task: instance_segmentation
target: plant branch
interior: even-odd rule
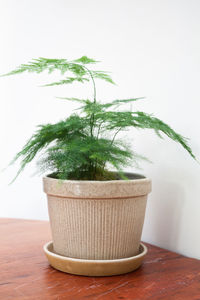
[[[111,142],[111,144],[112,146],[117,135],[122,128],[121,126],[115,133]]]
[[[97,138],[98,140],[99,136],[102,124],[105,122],[103,121],[101,122],[100,123],[98,127]]]
[[[96,103],[96,87],[95,83],[94,78],[91,71],[84,65],[81,64],[81,65],[89,74],[91,78],[93,85],[93,102]],[[94,120],[94,113],[92,113],[90,119],[90,132],[92,138],[93,136]]]

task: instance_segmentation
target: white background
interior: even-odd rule
[[[0,59],[1,73],[6,73],[20,64],[39,57],[76,59],[84,55],[103,61],[96,69],[110,70],[117,86],[97,82],[98,98],[104,100],[145,96],[147,100],[142,100],[135,105],[135,109],[151,113],[168,123],[177,131],[190,139],[190,144],[196,156],[200,159],[200,140],[199,136],[200,120],[199,116],[200,106],[200,0],[98,0],[72,0],[28,0],[1,0],[0,5]],[[182,147],[167,138],[160,140],[149,130],[136,132],[134,129],[126,138],[133,141],[134,149],[152,160],[154,164],[142,163],[140,172],[151,178],[153,182],[153,190],[149,198],[143,234],[143,240],[192,257],[200,258],[200,165],[191,158]],[[73,86],[41,88],[37,86],[52,80],[55,76],[27,74],[0,78],[0,136],[1,142],[0,169],[4,168],[32,134],[38,124],[57,121],[69,115],[74,107],[71,103],[56,99],[55,96],[78,97],[91,96],[91,85],[77,85]],[[1,189],[0,216],[33,219],[48,219],[46,198],[42,190],[41,177],[31,177],[36,170],[33,162],[12,186],[7,185],[16,173],[19,166],[16,164],[0,174]],[[139,171],[130,168],[129,171]]]

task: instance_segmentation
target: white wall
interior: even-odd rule
[[[54,58],[66,58],[73,59],[85,55],[103,61],[98,68],[112,71],[114,80],[119,84],[114,86],[98,83],[98,96],[103,100],[109,99],[144,96],[148,98],[137,103],[136,108],[154,114],[168,123],[177,131],[190,138],[190,144],[195,154],[200,158],[200,141],[199,136],[200,120],[199,116],[200,102],[199,76],[200,72],[200,0],[96,0],[73,1],[63,0],[17,0],[0,0],[0,19],[1,37],[0,57],[1,73],[7,72],[20,64],[40,56]],[[168,139],[160,140],[152,133],[148,131],[130,132],[129,140],[133,138],[135,150],[149,157],[154,164],[143,163],[141,172],[153,179],[153,191],[149,198],[143,235],[143,240],[190,256],[200,258],[200,167],[181,147]],[[1,142],[0,169],[4,168],[34,131],[37,124],[58,121],[71,113],[72,104],[58,100],[53,96],[73,96],[90,95],[90,86],[40,88],[37,86],[50,80],[49,76],[28,74],[14,77],[0,78],[0,136]],[[0,175],[1,186],[0,217],[8,217],[39,219],[47,219],[46,199],[42,191],[41,177],[30,177],[35,171],[35,164],[31,164],[12,186],[7,185],[16,173],[18,165],[12,166]]]

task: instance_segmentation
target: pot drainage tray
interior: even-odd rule
[[[132,257],[118,259],[106,260],[93,260],[73,258],[67,257],[60,255],[56,254],[53,249],[53,242],[51,241],[44,245],[44,251],[51,266],[60,271],[68,273],[77,275],[94,276],[109,276],[123,274],[133,271],[140,267],[144,258],[147,253],[147,247],[141,243],[139,250],[139,254]]]

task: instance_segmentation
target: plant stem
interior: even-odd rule
[[[92,80],[93,86],[93,91],[94,89],[93,95],[94,101],[92,102],[96,103],[96,86],[93,75],[92,74],[92,73],[87,67],[83,66],[88,72],[89,73]]]
[[[84,65],[82,64],[80,64],[89,74],[91,78],[93,86],[93,103],[96,103],[96,87],[95,83],[94,78],[91,71]],[[96,114],[92,113],[90,117],[90,134],[92,139],[93,137],[93,130],[95,125],[94,122],[95,124],[94,115]],[[94,166],[91,162],[90,164],[90,167],[89,167],[91,175],[92,173],[94,178],[95,178],[96,168],[96,164],[97,164],[96,162]],[[91,178],[92,180],[92,177]]]
[[[112,146],[117,135],[122,128],[121,126],[115,133],[112,140],[110,145]],[[103,164],[103,168],[104,170],[105,166],[106,163]]]
[[[99,123],[97,135],[96,137],[97,139],[98,140],[101,129],[102,124],[105,122],[103,121]]]
[[[116,136],[122,128],[121,126],[115,133],[111,142],[111,146],[113,144],[116,137]]]
[[[85,69],[89,74],[91,78],[93,85],[93,102],[96,103],[96,87],[95,83],[94,78],[91,71],[84,65],[82,64],[76,64],[72,63],[75,65],[78,65]]]
[[[96,103],[96,87],[95,83],[94,78],[91,71],[86,67],[83,65],[82,64],[83,69],[84,67],[85,69],[89,74],[92,80],[94,93],[93,98],[93,102]],[[93,136],[94,120],[94,113],[91,114],[90,123],[90,132],[92,138]]]
[[[96,87],[95,83],[94,78],[91,71],[84,65],[81,64],[81,65],[89,74],[91,78],[93,85],[93,102],[96,103]],[[94,113],[91,114],[90,123],[90,132],[92,138],[93,136],[94,120]]]

